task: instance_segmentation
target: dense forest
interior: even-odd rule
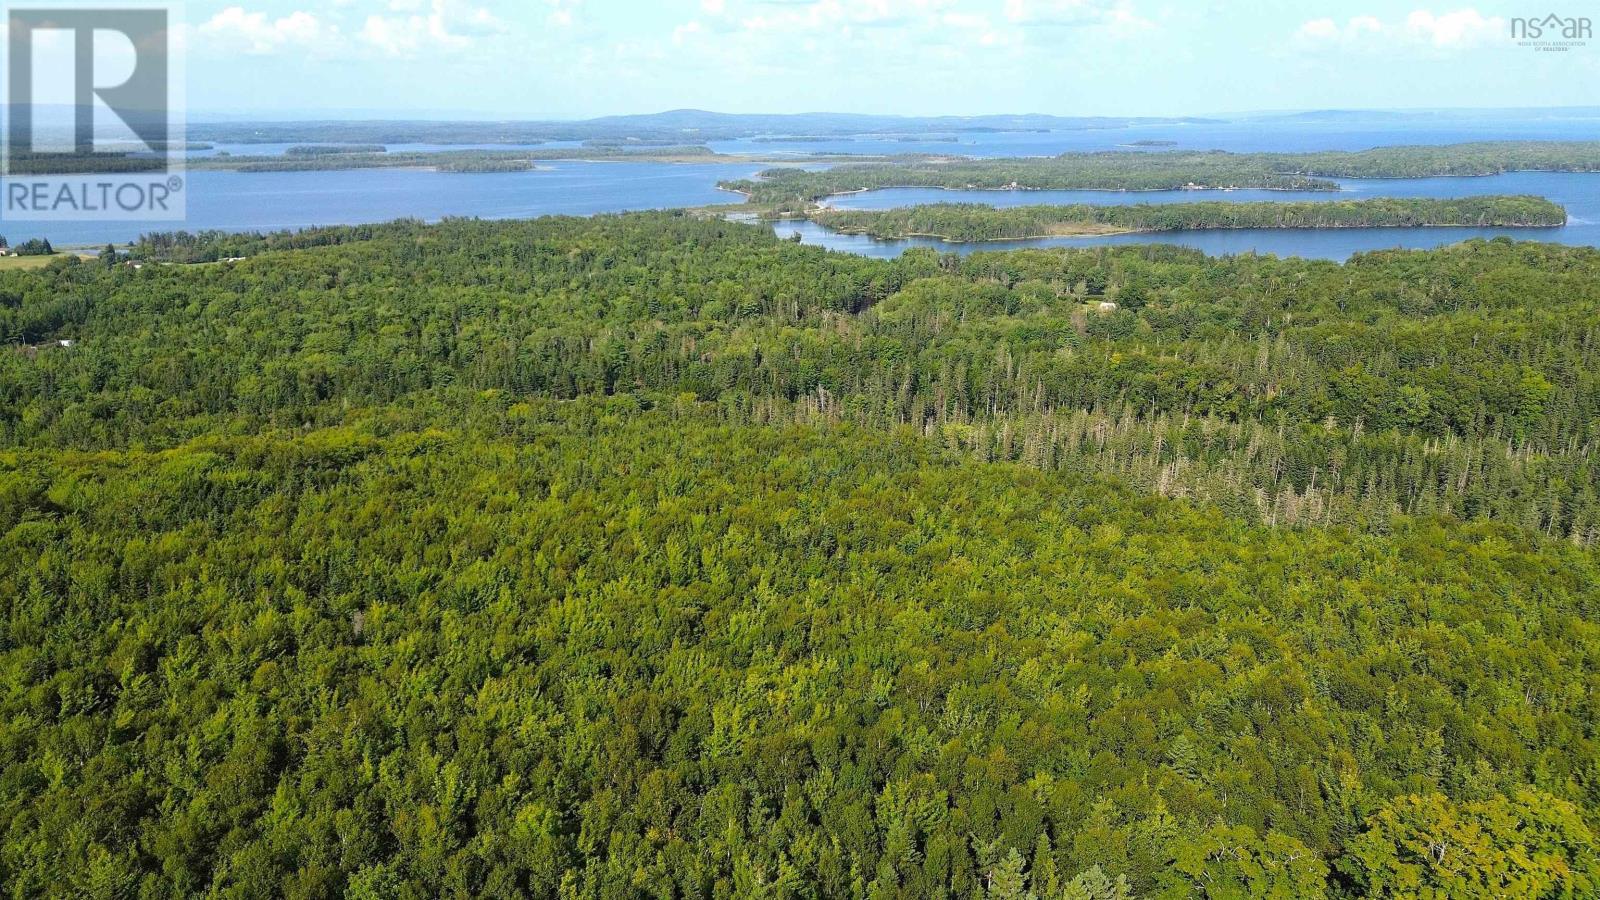
[[[298,145],[287,148],[282,155],[289,156],[320,156],[350,154],[372,154],[385,153],[388,149],[382,144],[339,144],[337,145]]]
[[[768,229],[665,213],[522,223],[453,222],[324,229],[285,235],[158,235],[133,251],[149,261],[251,258],[241,263],[102,271],[91,263],[18,278],[20,302],[0,305],[0,338],[28,343],[75,331],[81,316],[117,313],[98,298],[158,291],[174,297],[218,296],[215,313],[200,317],[192,302],[139,303],[109,322],[93,345],[48,363],[68,367],[39,388],[41,358],[0,379],[0,439],[113,445],[193,432],[178,426],[196,416],[242,413],[281,422],[285,405],[309,422],[326,403],[392,401],[410,391],[448,384],[567,397],[637,391],[688,392],[754,419],[838,418],[873,427],[907,425],[984,457],[1102,472],[1162,493],[1207,500],[1261,521],[1379,524],[1402,512],[1496,517],[1587,544],[1600,536],[1593,464],[1600,433],[1600,253],[1583,248],[1481,241],[1434,252],[1373,252],[1346,264],[1254,257],[1212,258],[1174,247],[980,253],[961,259],[917,251],[895,261],[861,259],[779,241]],[[129,361],[157,357],[161,378]],[[94,398],[73,397],[66,385],[93,385]],[[251,327],[223,327],[233,315],[246,315]],[[171,415],[148,415],[155,397]]]
[[[8,154],[6,174],[18,176],[39,175],[117,174],[166,171],[167,162],[164,158],[148,155],[104,153],[79,154],[75,153],[46,153],[19,152]]]
[[[1568,221],[1564,208],[1543,198],[1527,196],[1485,196],[1456,199],[1380,199],[1329,202],[1144,204],[1120,206],[1088,205],[1046,205],[1000,208],[977,204],[931,204],[882,210],[843,210],[820,208],[808,213],[811,220],[838,231],[887,238],[931,236],[959,242],[990,241],[1067,234],[1249,228],[1290,229],[1319,228],[1453,226],[1524,226],[1559,227]]]
[[[14,175],[122,174],[144,172],[165,172],[169,165],[163,155],[152,155],[173,151],[201,151],[214,149],[210,144],[194,142],[153,141],[148,143],[128,144],[125,150],[113,148],[86,153],[66,152],[37,152],[9,148],[6,157],[6,174]]]
[[[758,179],[727,182],[722,186],[748,195],[754,202],[795,210],[827,195],[892,187],[928,187],[964,189],[1147,190],[1220,189],[1339,190],[1334,178],[1384,178],[1485,175],[1521,170],[1600,172],[1600,142],[1486,142],[1450,145],[1381,147],[1359,152],[1273,153],[1167,150],[1075,152],[1052,157],[985,159],[953,157],[868,165],[842,165],[822,170],[779,168],[763,171]]]
[[[958,189],[1148,190],[1256,188],[1309,191],[1337,191],[1338,183],[1329,179],[1281,172],[1273,168],[1262,155],[1239,155],[1216,151],[1128,151],[1064,154],[1058,157],[980,158],[955,157],[834,166],[826,169],[774,168],[762,171],[757,178],[724,182],[721,187],[747,195],[753,203],[798,210],[828,195],[896,187],[926,187]]]
[[[1441,145],[1415,145],[1380,147],[1356,152],[1325,151],[1299,154],[1267,154],[1283,170],[1310,175],[1341,178],[1405,178],[1439,176],[1486,176],[1513,171],[1600,172],[1600,141],[1490,141]]]
[[[1600,891],[1599,563],[1600,251],[1505,241],[1361,255],[1346,265],[1146,247],[861,259],[785,242],[761,226],[656,213],[525,222],[408,222],[280,235],[158,235],[133,249],[143,266],[69,259],[0,277],[0,882],[12,897],[872,897],[892,898],[1581,897]]]

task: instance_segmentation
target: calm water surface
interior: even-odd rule
[[[409,217],[433,220],[453,215],[496,219],[564,215],[577,215],[740,202],[740,196],[717,189],[718,181],[751,177],[764,167],[753,164],[679,164],[567,161],[546,163],[531,172],[460,174],[411,169],[253,173],[199,170],[190,172],[186,222],[142,222],[6,223],[10,240],[42,235],[61,246],[128,242],[144,232],[180,230],[273,230],[389,221]]]
[[[1265,229],[1213,230],[958,244],[925,238],[885,241],[858,235],[842,235],[808,222],[781,222],[774,229],[783,237],[798,232],[804,242],[873,257],[892,258],[915,246],[962,254],[999,249],[1166,243],[1192,247],[1213,255],[1259,253],[1343,261],[1356,252],[1396,248],[1427,249],[1478,237],[1490,238],[1498,236],[1600,247],[1600,174],[1512,173],[1480,178],[1373,179],[1343,181],[1341,192],[1210,191],[1113,192],[1099,191],[950,191],[934,189],[894,189],[831,197],[828,205],[842,209],[883,209],[942,202],[980,203],[1000,207],[1040,204],[1160,204],[1218,200],[1354,200],[1387,197],[1423,197],[1446,198],[1499,194],[1529,194],[1547,197],[1568,209],[1569,223],[1563,228],[1399,228],[1288,230]]]
[[[1393,121],[1309,122],[1298,120],[1262,120],[1146,126],[1039,133],[974,133],[947,135],[955,140],[901,142],[897,139],[861,137],[840,141],[775,143],[742,140],[710,143],[718,152],[747,154],[806,153],[902,154],[907,153],[950,154],[983,157],[1051,156],[1065,152],[1135,149],[1130,145],[1139,140],[1172,141],[1172,147],[1139,148],[1155,150],[1225,150],[1235,152],[1308,152],[1326,150],[1357,150],[1405,144],[1439,144],[1502,140],[1594,140],[1600,137],[1600,119],[1567,116],[1502,120],[1487,118],[1453,119],[1441,116],[1436,121],[1420,123],[1410,118]]]
[[[343,147],[372,146],[319,142],[292,142],[288,143],[214,143],[206,149],[189,151],[187,155],[193,158],[213,157],[224,153],[234,156],[283,156],[290,148],[307,146],[326,147]],[[394,153],[415,152],[438,152],[480,150],[501,151],[557,148],[562,149],[581,147],[581,142],[549,142],[540,144],[461,144],[395,143],[384,145],[386,152]]]
[[[184,229],[265,230],[387,221],[408,216],[432,221],[447,216],[506,218],[590,214],[739,202],[737,196],[716,189],[717,181],[750,177],[768,165],[755,162],[684,165],[643,162],[548,162],[533,172],[462,174],[403,169],[272,173],[190,171],[188,219],[184,222],[5,223],[4,233],[14,241],[41,235],[62,246],[128,242],[144,232]],[[1484,178],[1347,181],[1341,193],[1244,191],[1222,192],[980,191],[890,190],[833,198],[829,203],[840,208],[872,209],[938,202],[976,202],[999,206],[1051,203],[1131,204],[1212,200],[1243,201],[1360,199],[1370,197],[1451,197],[1518,192],[1545,196],[1567,207],[1572,221],[1561,229],[1398,229],[1206,231],[955,245],[933,240],[884,241],[834,234],[809,223],[780,223],[780,235],[797,231],[810,243],[872,256],[891,257],[917,245],[958,252],[1021,246],[1069,246],[1163,242],[1181,244],[1217,254],[1256,252],[1343,260],[1354,252],[1389,247],[1433,247],[1473,237],[1507,236],[1600,246],[1600,176],[1523,173]],[[1068,151],[1122,149],[1139,140],[1174,141],[1179,149],[1302,151],[1503,139],[1594,139],[1600,136],[1600,120],[1567,118],[1549,120],[1327,123],[1288,121],[1209,123],[1063,132],[958,134],[953,141],[904,142],[890,137],[782,144],[746,140],[712,143],[713,148],[728,154],[951,152],[988,157],[1050,155]],[[220,145],[208,153],[281,154],[291,145]],[[389,150],[516,149],[509,145],[395,144]]]

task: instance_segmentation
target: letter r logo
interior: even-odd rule
[[[10,110],[7,146],[14,152],[28,153],[40,147],[37,115],[43,107],[43,97],[70,105],[72,154],[96,154],[96,102],[114,114],[151,151],[164,156],[169,153],[169,18],[166,9],[117,9],[15,9],[9,10],[7,44],[8,101]],[[68,54],[71,86],[42,82],[37,77],[40,45],[52,45]],[[97,72],[97,48],[120,37],[133,51],[131,72],[123,65],[115,73]],[[49,80],[63,77],[59,66]],[[121,80],[105,83],[114,76]]]

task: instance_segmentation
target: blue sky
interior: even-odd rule
[[[1552,12],[1579,16],[1592,6],[1572,0],[1437,5],[1379,0],[1202,3],[1165,0],[309,0],[188,0],[188,104],[192,113],[287,114],[358,111],[438,115],[571,118],[692,107],[738,112],[834,111],[908,114],[1045,113],[1064,115],[1174,115],[1274,109],[1592,105],[1600,96],[1600,41],[1567,53],[1537,53],[1510,40],[1509,18]]]

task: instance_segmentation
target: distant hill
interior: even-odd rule
[[[777,114],[733,114],[691,109],[683,109],[651,114],[603,117],[579,122],[345,121],[194,123],[188,128],[191,139],[230,143],[306,143],[329,142],[380,143],[527,143],[621,139],[685,141],[728,140],[782,134],[847,137],[865,134],[912,135],[935,133],[1078,131],[1148,125],[1215,122],[1200,118],[1062,117],[1033,114],[1011,115],[914,117],[832,113]]]
[[[691,109],[679,109],[655,114],[603,117],[582,124],[623,128],[735,131],[749,134],[787,132],[824,133],[851,135],[870,133],[921,133],[935,131],[1046,131],[1118,128],[1138,125],[1213,122],[1218,120],[1184,117],[1063,117],[1039,114],[921,117],[831,113],[773,114],[730,114]]]
[[[1461,122],[1492,120],[1497,122],[1514,121],[1575,120],[1600,118],[1600,107],[1510,108],[1453,108],[1388,110],[1356,109],[1331,109],[1292,111],[1265,111],[1245,114],[1241,117],[1254,121],[1321,123],[1352,122],[1454,121]]]
[[[1387,121],[1402,120],[1422,116],[1433,117],[1433,113],[1424,113],[1376,110],[1352,110],[1330,109],[1260,116],[1256,118],[1277,121],[1322,122],[1363,121]]]
[[[190,140],[226,143],[336,143],[535,144],[555,141],[632,140],[679,144],[748,138],[802,135],[812,139],[844,138],[864,135],[917,136],[1004,132],[1054,132],[1122,129],[1138,126],[1217,123],[1236,121],[1307,123],[1399,123],[1411,120],[1438,121],[1580,119],[1600,117],[1595,107],[1506,110],[1354,110],[1264,111],[1217,118],[1175,117],[1058,116],[1039,114],[1009,114],[923,117],[844,113],[750,114],[681,109],[649,114],[610,116],[581,121],[396,119],[389,120],[357,118],[292,121],[191,121],[187,132]]]

